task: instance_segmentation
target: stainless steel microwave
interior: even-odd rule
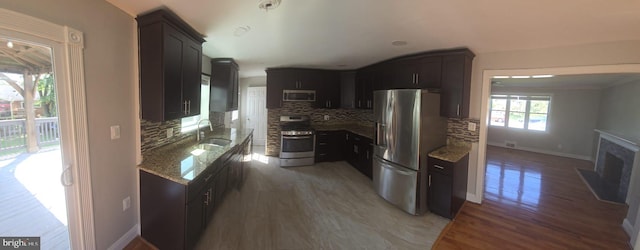
[[[287,89],[283,90],[283,101],[315,101],[316,99],[316,91],[314,90],[285,90]]]

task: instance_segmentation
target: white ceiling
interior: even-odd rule
[[[332,0],[283,0],[279,8],[266,12],[258,8],[258,0],[224,1],[220,0],[105,0],[134,16],[165,5],[197,30],[206,35],[207,42],[203,45],[204,54],[210,57],[233,57],[240,64],[240,77],[263,75],[265,67],[298,66],[339,69],[353,69],[396,56],[423,51],[466,46],[476,53],[541,48],[612,41],[640,40],[640,0],[541,0],[529,1],[495,0],[474,1],[464,0]],[[242,26],[248,26],[252,29],[242,37],[234,36],[235,29]],[[403,40],[409,42],[407,46],[397,47],[390,45],[393,40]]]
[[[600,89],[633,82],[640,83],[640,74],[628,73],[617,73],[613,74],[595,74],[573,75],[561,75],[548,78],[541,78],[515,79],[511,78],[507,79],[492,79],[492,86],[497,90],[504,88],[519,88],[542,89]]]

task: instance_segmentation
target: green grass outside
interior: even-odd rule
[[[0,150],[0,159],[26,152],[26,141],[24,136],[20,136],[22,137],[17,137],[9,139],[0,139],[0,148],[3,150]],[[55,141],[51,142],[42,143],[39,145],[41,149],[46,149],[59,146],[59,141]],[[18,145],[20,147],[14,147]]]

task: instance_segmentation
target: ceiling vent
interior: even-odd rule
[[[276,8],[280,5],[281,1],[282,0],[259,0],[259,8],[266,11],[272,10]]]

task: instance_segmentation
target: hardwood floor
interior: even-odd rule
[[[627,206],[597,200],[578,175],[576,168],[588,169],[593,167],[591,162],[490,146],[487,149],[487,169],[485,181],[485,199],[481,205],[468,202],[463,206],[456,219],[446,227],[432,249],[629,249],[629,238],[623,230],[621,225],[627,211]]]

